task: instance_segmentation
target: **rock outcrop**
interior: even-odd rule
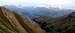
[[[71,21],[75,21],[75,12],[73,12],[69,14],[66,18],[66,20]]]

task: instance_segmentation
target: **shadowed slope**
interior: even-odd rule
[[[75,33],[75,12],[70,13],[69,15],[58,17],[53,17],[55,18],[45,16],[41,16],[34,19],[32,20],[35,21],[42,27],[40,28],[44,29],[47,33]],[[40,25],[40,24],[41,24],[42,25]]]

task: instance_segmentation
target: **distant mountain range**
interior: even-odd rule
[[[41,7],[21,7],[13,6],[8,6],[8,9],[10,7],[11,10],[19,10],[18,13],[19,11],[21,15],[28,16],[32,18],[33,18],[37,16],[63,16],[68,14],[74,11],[75,10],[67,9],[63,9],[55,8],[49,7],[51,8]]]

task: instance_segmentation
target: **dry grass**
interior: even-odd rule
[[[45,33],[36,23],[32,23],[32,21],[27,20],[29,19],[24,19],[28,17],[23,17],[16,13],[11,12],[10,13],[8,9],[1,7],[0,8],[0,33]]]

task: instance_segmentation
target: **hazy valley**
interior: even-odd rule
[[[27,7],[19,8],[15,6],[0,6],[0,33],[75,33],[75,10],[67,9],[51,8],[39,7]]]

